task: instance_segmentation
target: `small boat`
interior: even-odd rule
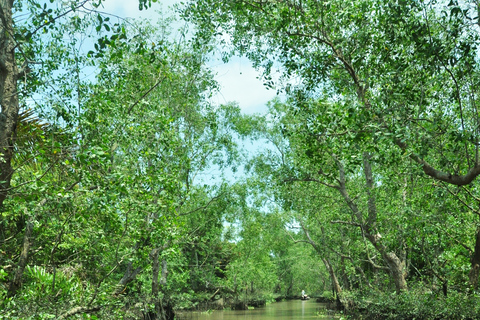
[[[301,300],[308,300],[311,298],[309,296],[305,295],[303,296],[301,296]]]

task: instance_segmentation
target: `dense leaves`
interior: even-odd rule
[[[478,67],[478,7],[475,2],[439,1],[236,1],[193,0],[178,8],[182,17],[195,24],[195,35],[181,28],[176,39],[169,30],[175,18],[166,18],[157,24],[113,19],[99,10],[102,1],[82,1],[2,3],[0,49],[0,273],[1,318],[118,318],[171,319],[175,308],[244,308],[287,297],[298,297],[301,291],[335,301],[337,305],[360,316],[391,319],[478,318],[478,282],[480,274],[479,164]],[[216,105],[210,101],[219,88],[208,65],[213,48],[221,48],[224,62],[237,54],[247,56],[262,73],[265,85],[283,94],[269,103],[266,115],[243,115],[236,104]],[[153,7],[156,1],[140,0],[139,10]],[[232,171],[243,177],[231,182]],[[262,147],[254,151],[248,139]]]

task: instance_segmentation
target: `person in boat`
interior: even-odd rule
[[[301,296],[301,300],[309,300],[310,298],[309,296],[305,294],[305,290],[302,290]]]

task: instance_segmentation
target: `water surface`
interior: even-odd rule
[[[183,320],[294,320],[318,319],[326,320],[335,318],[332,316],[319,317],[318,312],[320,310],[322,315],[325,308],[325,304],[318,303],[312,300],[303,301],[301,300],[289,300],[291,301],[286,301],[269,304],[267,306],[250,310],[235,310],[214,311],[210,314],[198,312],[188,312],[176,313],[176,319]]]

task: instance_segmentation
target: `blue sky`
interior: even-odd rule
[[[216,74],[216,79],[219,83],[221,88],[220,93],[215,97],[213,102],[221,104],[228,102],[237,102],[244,113],[253,113],[266,111],[266,103],[270,100],[274,98],[276,94],[275,90],[268,90],[263,86],[262,82],[258,79],[259,73],[251,67],[251,63],[247,59],[235,57],[228,64],[224,64],[221,60],[213,60],[210,66]],[[163,8],[164,13],[166,8],[180,1],[178,0],[161,0],[153,5],[151,9],[139,11],[138,6],[138,0],[105,0],[104,5],[104,11],[126,18],[147,19],[154,21],[158,19],[158,14],[157,9]]]

